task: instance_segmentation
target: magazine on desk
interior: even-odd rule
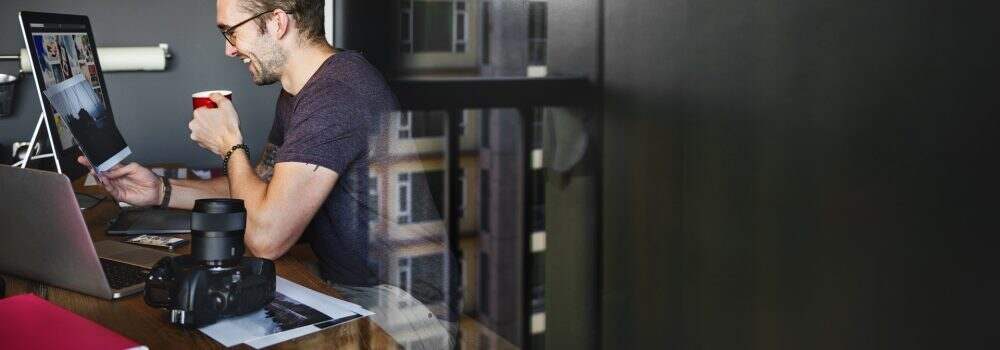
[[[375,314],[357,305],[322,294],[277,276],[276,285],[276,297],[272,302],[259,311],[239,317],[229,318],[208,326],[200,328],[201,331],[226,347],[230,347],[242,343],[258,349],[316,332],[325,328]]]

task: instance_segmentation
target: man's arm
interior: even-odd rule
[[[297,241],[336,183],[339,175],[332,170],[317,165],[294,162],[283,162],[274,166],[271,181],[267,182],[261,179],[250,165],[250,161],[245,152],[234,152],[229,161],[229,185],[232,197],[242,199],[246,207],[248,217],[244,240],[249,251],[256,256],[269,259],[276,259],[289,250]]]
[[[226,198],[230,197],[229,181],[227,177],[219,177],[207,180],[171,180],[172,190],[170,203],[170,207],[191,210],[193,207],[195,200],[205,198]],[[271,143],[267,143],[264,148],[260,161],[255,168],[256,175],[265,182],[270,182],[273,175],[276,156],[278,147]]]
[[[227,178],[224,176],[206,180],[194,179],[170,179],[171,188],[172,188],[169,207],[190,210],[192,209],[196,200],[204,198],[226,198],[230,197],[229,184]],[[163,194],[160,193],[161,199]]]
[[[98,178],[103,186],[116,200],[121,201],[137,206],[156,206],[162,203],[165,190],[162,179],[147,168],[137,163],[131,163],[126,165],[120,164],[103,174],[91,174]],[[170,180],[172,191],[169,205],[174,208],[191,209],[195,200],[208,197],[229,197],[229,183],[224,177],[208,180],[186,180],[176,179]],[[90,161],[81,155],[76,161],[85,166],[91,167]]]
[[[259,257],[275,259],[284,254],[299,238],[336,183],[339,174],[330,169],[314,165],[297,162],[283,162],[274,166],[270,183],[264,181],[255,171],[246,152],[236,151],[230,154],[228,165],[228,175],[229,193],[232,198],[242,199],[247,210],[247,224],[243,241],[250,252]],[[211,94],[210,98],[217,104],[218,109],[198,108],[193,113],[189,128],[192,132],[190,138],[204,148],[220,156],[225,156],[234,146],[244,143],[239,127],[239,119],[232,102],[219,94]]]
[[[268,142],[264,147],[260,160],[255,169],[256,175],[265,182],[270,182],[274,172],[275,161],[277,156],[278,147],[272,143]]]

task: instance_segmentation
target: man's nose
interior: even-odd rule
[[[225,54],[230,57],[237,57],[238,51],[227,39],[225,42]]]

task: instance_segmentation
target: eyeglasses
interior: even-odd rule
[[[221,30],[221,33],[223,36],[231,45],[236,46],[234,42],[235,31],[238,27],[259,17],[265,14],[273,12],[276,8],[271,10],[265,11],[258,14],[231,26],[225,30]],[[286,14],[290,14],[293,12],[286,11],[285,10]]]

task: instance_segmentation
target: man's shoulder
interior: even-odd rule
[[[314,82],[310,87],[310,95],[321,96],[335,94],[354,94],[347,97],[376,98],[389,92],[389,88],[380,72],[357,52],[349,51],[335,53],[321,68]]]
[[[291,119],[292,123],[318,117],[336,120],[342,119],[346,116],[363,110],[362,100],[355,90],[345,83],[337,81],[333,81],[314,86],[307,91],[303,91],[297,97]]]
[[[348,51],[335,54],[317,73],[318,75],[296,97],[295,114],[304,115],[312,115],[318,112],[331,112],[373,114],[380,114],[396,108],[396,104],[394,96],[378,70],[357,53]]]

